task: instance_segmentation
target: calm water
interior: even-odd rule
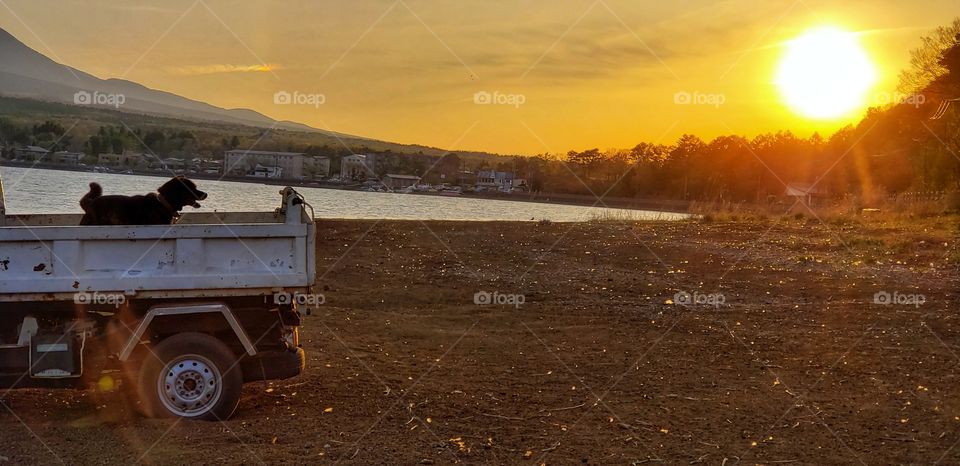
[[[586,221],[596,218],[651,219],[684,219],[686,214],[493,200],[471,198],[364,192],[303,187],[297,189],[315,209],[317,218],[475,220],[514,220],[525,221],[546,219],[558,222]],[[80,213],[79,198],[88,191],[88,184],[95,180],[103,186],[105,194],[143,194],[153,191],[164,182],[164,178],[144,176],[0,167],[8,214],[60,213]],[[223,181],[196,180],[198,187],[208,193],[208,197],[200,211],[271,211],[280,205],[279,186]]]

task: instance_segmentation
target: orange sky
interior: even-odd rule
[[[918,45],[920,35],[951,20],[958,13],[956,0],[903,1],[674,1],[668,2],[601,0],[567,1],[501,1],[461,0],[454,2],[404,0],[336,1],[244,1],[198,0],[65,2],[61,0],[4,0],[0,6],[0,26],[49,57],[103,78],[119,77],[224,107],[248,107],[275,118],[302,122],[316,127],[385,140],[460,149],[529,154],[592,148],[630,147],[643,140],[669,142],[686,131],[707,139],[726,132],[749,135],[786,128],[805,136],[814,130],[830,132],[848,121],[812,122],[787,110],[772,81],[784,42],[815,26],[827,24],[857,32],[880,76],[868,99],[880,101],[895,88],[897,72],[907,64],[909,50]],[[722,95],[722,104],[680,105],[674,102],[678,91],[696,95]],[[302,104],[275,104],[273,95],[280,90],[298,94]],[[476,104],[477,92],[481,101],[489,95],[499,103]],[[311,96],[323,94],[319,105]]]

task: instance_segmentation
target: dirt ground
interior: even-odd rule
[[[851,223],[823,224],[815,220],[788,217],[779,220],[655,223],[518,223],[321,221],[318,242],[318,288],[327,302],[305,319],[302,336],[309,363],[304,375],[281,382],[249,384],[233,420],[213,423],[143,419],[115,408],[116,400],[90,391],[17,390],[4,395],[0,416],[0,464],[125,464],[136,462],[151,464],[663,464],[960,464],[960,256],[956,218],[891,225]],[[878,304],[887,294],[898,304]],[[496,302],[478,306],[477,298]]]

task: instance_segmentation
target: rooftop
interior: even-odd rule
[[[788,196],[804,196],[816,194],[823,194],[824,192],[818,188],[815,184],[795,182],[789,182],[784,193]]]

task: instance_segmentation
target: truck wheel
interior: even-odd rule
[[[241,370],[234,355],[223,342],[207,334],[190,332],[177,334],[162,341],[152,348],[152,353],[147,354],[139,372],[138,383],[138,393],[145,415],[152,417],[177,417],[204,420],[224,420],[231,416],[239,402],[243,382]]]

